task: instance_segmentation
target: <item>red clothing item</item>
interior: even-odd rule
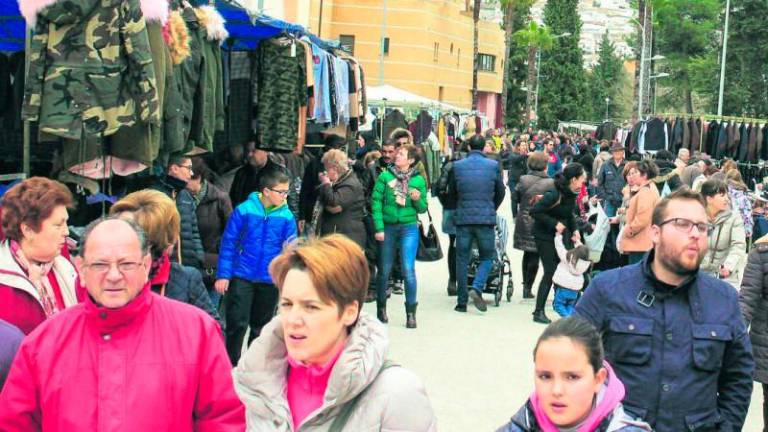
[[[230,365],[218,325],[204,312],[192,306],[161,297],[151,292],[147,284],[138,296],[125,307],[114,309],[99,308],[89,297],[84,302],[59,313],[41,325],[22,342],[0,397],[0,430],[5,432],[26,431],[175,431],[244,431],[245,427],[244,408],[234,391]]]
[[[297,430],[307,416],[322,406],[329,379],[334,366],[343,351],[343,347],[325,366],[306,366],[294,360],[287,356],[288,362],[290,366],[287,379],[287,398],[295,430]]]

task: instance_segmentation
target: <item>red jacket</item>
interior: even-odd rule
[[[24,334],[28,334],[44,321],[46,317],[36,289],[23,270],[14,259],[11,254],[8,241],[3,241],[0,245],[0,318],[19,328]],[[76,269],[69,260],[62,255],[55,259],[54,270],[67,282],[64,287],[58,284],[53,289],[66,290],[74,290],[74,297],[79,303],[86,297],[85,290],[80,284]]]
[[[123,308],[109,309],[98,307],[88,296],[84,302],[59,313],[42,324],[23,341],[0,397],[0,430],[6,432],[25,431],[175,431],[245,431],[244,407],[234,392],[231,367],[217,323],[201,309],[153,294],[147,286],[136,298]]]

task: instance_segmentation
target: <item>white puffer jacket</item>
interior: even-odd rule
[[[715,229],[708,234],[708,247],[706,255],[701,264],[700,269],[718,278],[720,266],[725,266],[730,272],[730,276],[724,280],[739,289],[741,281],[741,277],[746,261],[746,235],[742,218],[740,214],[728,209],[717,215],[713,224]]]
[[[554,241],[556,250],[560,260],[552,279],[554,283],[562,287],[578,291],[583,288],[584,280],[583,274],[589,269],[591,262],[580,259],[574,264],[567,261],[567,252],[564,246],[561,234],[556,234]]]
[[[286,395],[288,363],[280,316],[275,317],[263,330],[260,337],[254,341],[233,372],[236,392],[246,407],[247,432],[326,432],[342,409],[359,394],[366,391],[359,399],[343,430],[351,432],[396,431],[429,432],[437,431],[435,416],[421,380],[416,375],[402,367],[396,366],[382,370],[387,356],[388,340],[385,326],[366,313],[361,313],[359,320],[351,332],[346,345],[331,373],[321,408],[308,415],[298,428],[294,428]]]

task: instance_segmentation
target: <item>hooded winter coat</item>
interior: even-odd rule
[[[366,214],[365,190],[351,168],[333,184],[321,185],[318,191],[319,197],[324,207],[320,220],[320,235],[327,235],[335,233],[344,234],[356,243],[362,248],[366,247],[367,233],[364,221]],[[328,210],[333,207],[340,207],[342,211],[335,213]]]
[[[603,164],[608,161],[612,159],[611,153],[607,151],[600,151],[596,156],[593,163],[592,168],[592,173],[593,177],[597,177]]]
[[[580,291],[584,286],[584,273],[588,270],[591,265],[591,261],[581,259],[577,259],[575,264],[568,260],[568,251],[564,245],[562,235],[556,233],[554,243],[557,254],[560,260],[552,279],[553,283],[565,288],[576,291]]]
[[[674,191],[680,187],[683,184],[678,173],[678,169],[674,162],[666,160],[657,159],[655,162],[659,169],[659,175],[651,180],[655,183],[660,195],[663,191],[665,184],[669,186],[670,191]]]
[[[372,195],[372,216],[376,232],[383,232],[386,223],[388,225],[400,224],[407,225],[418,223],[418,214],[428,211],[426,183],[423,177],[416,170],[411,177],[409,183],[409,189],[416,189],[420,191],[420,199],[415,201],[407,197],[405,206],[397,205],[395,194],[392,185],[396,181],[396,177],[389,169],[380,174],[376,181]]]
[[[718,278],[720,266],[724,266],[731,272],[726,281],[735,287],[740,287],[741,273],[746,257],[746,236],[741,215],[737,212],[727,209],[717,215],[713,223],[715,229],[708,235],[708,246],[706,254],[699,269]]]
[[[513,248],[527,252],[537,252],[537,247],[533,233],[534,219],[530,214],[533,199],[538,195],[542,195],[546,192],[554,188],[554,180],[550,178],[544,170],[539,171],[531,171],[527,174],[521,177],[516,187],[517,201],[519,204],[518,214],[515,222],[513,238]]]
[[[39,325],[47,319],[43,308],[38,291],[28,278],[26,273],[17,263],[10,250],[9,241],[0,242],[0,318],[17,327],[25,334],[29,334]],[[85,291],[80,285],[78,274],[73,264],[66,257],[60,256],[55,258],[53,267],[51,271],[56,273],[59,287],[63,291],[62,295],[66,307],[73,306],[85,298]]]
[[[749,329],[749,334],[752,345],[752,350],[755,361],[755,367],[754,380],[768,385],[768,236],[764,236],[755,242],[754,247],[748,256],[746,265],[744,269],[739,296],[739,301],[742,314]]]
[[[326,432],[339,414],[354,398],[359,397],[342,431],[374,431],[393,432],[398,431],[421,432],[436,431],[436,422],[432,408],[421,380],[414,374],[403,367],[395,366],[384,369],[389,344],[385,326],[366,313],[362,313],[350,333],[346,345],[333,367],[321,407],[307,416],[300,425],[294,425],[285,392],[289,367],[280,316],[275,317],[263,330],[260,337],[254,341],[233,372],[236,392],[246,407],[247,432]]]
[[[248,200],[236,207],[227,223],[221,242],[217,273],[217,278],[222,279],[240,278],[251,282],[272,283],[272,279],[268,271],[269,264],[282,250],[285,243],[295,238],[297,233],[297,227],[293,215],[286,204],[275,208],[265,209],[260,199],[260,193],[252,193]]]
[[[241,432],[244,428],[244,410],[234,391],[230,373],[230,364],[218,325],[210,316],[195,307],[161,297],[151,292],[147,284],[133,300],[121,308],[109,309],[98,306],[88,296],[85,302],[61,312],[43,324],[22,342],[0,398],[0,430],[7,432],[42,430],[47,432],[68,431],[182,431]]]
[[[609,374],[596,398],[596,405],[577,432],[646,432],[652,430],[647,423],[630,417],[624,410],[621,402],[625,394],[625,388],[608,363],[603,362]],[[497,432],[558,432],[557,428],[546,416],[535,392],[527,402],[512,418],[508,424],[497,430]]]
[[[160,120],[155,77],[145,23],[138,0],[21,0],[18,5],[29,27],[34,30],[29,52],[29,64],[22,115],[24,119],[38,122],[40,131],[67,139],[80,140],[85,136],[113,135],[119,128],[139,122],[158,124]]]

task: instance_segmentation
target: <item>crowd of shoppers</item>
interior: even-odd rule
[[[764,383],[766,322],[763,318],[768,250],[765,238],[758,241],[746,260],[753,222],[750,193],[734,163],[717,164],[688,150],[640,158],[614,142],[593,142],[580,136],[537,133],[467,137],[443,163],[438,177],[426,169],[425,151],[407,130],[398,129],[379,147],[362,139],[355,152],[345,151],[342,137],[326,136],[324,150],[318,155],[271,154],[249,141],[218,176],[201,157],[173,156],[153,189],[127,194],[111,206],[110,218],[94,222],[83,233],[75,259],[70,257],[68,216],[73,194],[56,181],[33,177],[13,187],[3,196],[0,262],[0,430],[340,430],[436,430],[436,420],[421,379],[388,359],[387,308],[396,278],[403,281],[406,328],[417,328],[418,289],[415,266],[421,238],[420,215],[429,212],[428,190],[443,204],[443,232],[448,235],[448,294],[457,296],[454,311],[466,313],[469,301],[481,312],[488,310],[483,295],[495,266],[507,208],[499,210],[508,188],[514,222],[513,247],[522,251],[523,300],[534,299],[533,321],[548,325],[534,349],[535,392],[502,431],[575,430],[592,431],[741,430],[754,379]],[[563,318],[553,324],[545,312],[554,287],[554,311]],[[368,299],[377,301],[375,319],[361,310]],[[603,237],[603,247],[595,257],[594,237]],[[534,293],[539,265],[544,270]],[[61,369],[61,362],[79,367]]]

